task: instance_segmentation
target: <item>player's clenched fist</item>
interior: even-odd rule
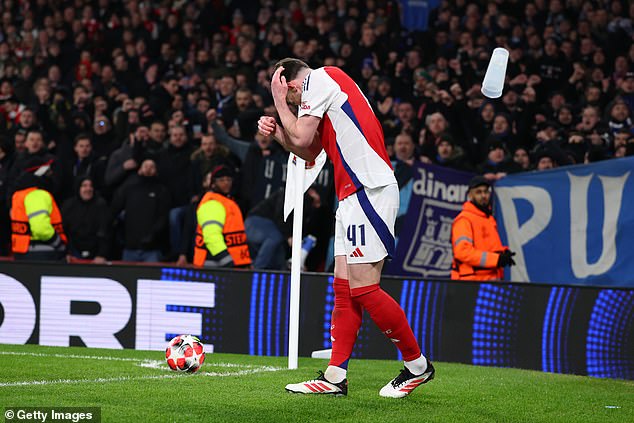
[[[269,136],[274,135],[276,128],[277,123],[274,117],[268,116],[261,116],[258,122],[258,129],[261,134],[265,136]]]

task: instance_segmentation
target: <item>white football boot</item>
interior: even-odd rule
[[[404,368],[397,377],[392,380],[380,390],[379,395],[383,397],[396,398],[402,398],[408,395],[416,388],[422,384],[426,383],[433,379],[435,375],[435,370],[431,362],[427,361],[427,368],[424,373],[417,375],[412,374],[407,368]]]
[[[285,389],[289,392],[307,394],[318,394],[347,395],[347,388],[348,382],[346,378],[342,382],[336,383],[332,383],[326,380],[323,372],[319,371],[319,375],[318,378],[299,383],[286,385]]]

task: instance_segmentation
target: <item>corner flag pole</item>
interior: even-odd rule
[[[302,229],[303,221],[303,206],[305,170],[305,161],[297,156],[292,176],[294,180],[293,182],[296,188],[294,192],[294,212],[293,221],[291,271],[290,294],[289,323],[289,334],[288,365],[289,369],[297,369],[298,365],[299,321],[300,287],[301,265]],[[287,177],[291,177],[290,171],[293,167],[287,168]]]

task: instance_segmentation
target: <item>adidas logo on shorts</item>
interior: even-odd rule
[[[356,248],[350,255],[350,257],[364,257],[364,256],[360,249],[358,248]]]

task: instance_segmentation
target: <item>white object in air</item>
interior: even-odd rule
[[[482,94],[490,98],[498,98],[502,95],[509,53],[506,49],[498,47],[494,50],[486,71],[481,90]]]
[[[323,349],[325,350],[320,350],[312,351],[311,356],[311,358],[324,359],[331,359],[332,349]]]

